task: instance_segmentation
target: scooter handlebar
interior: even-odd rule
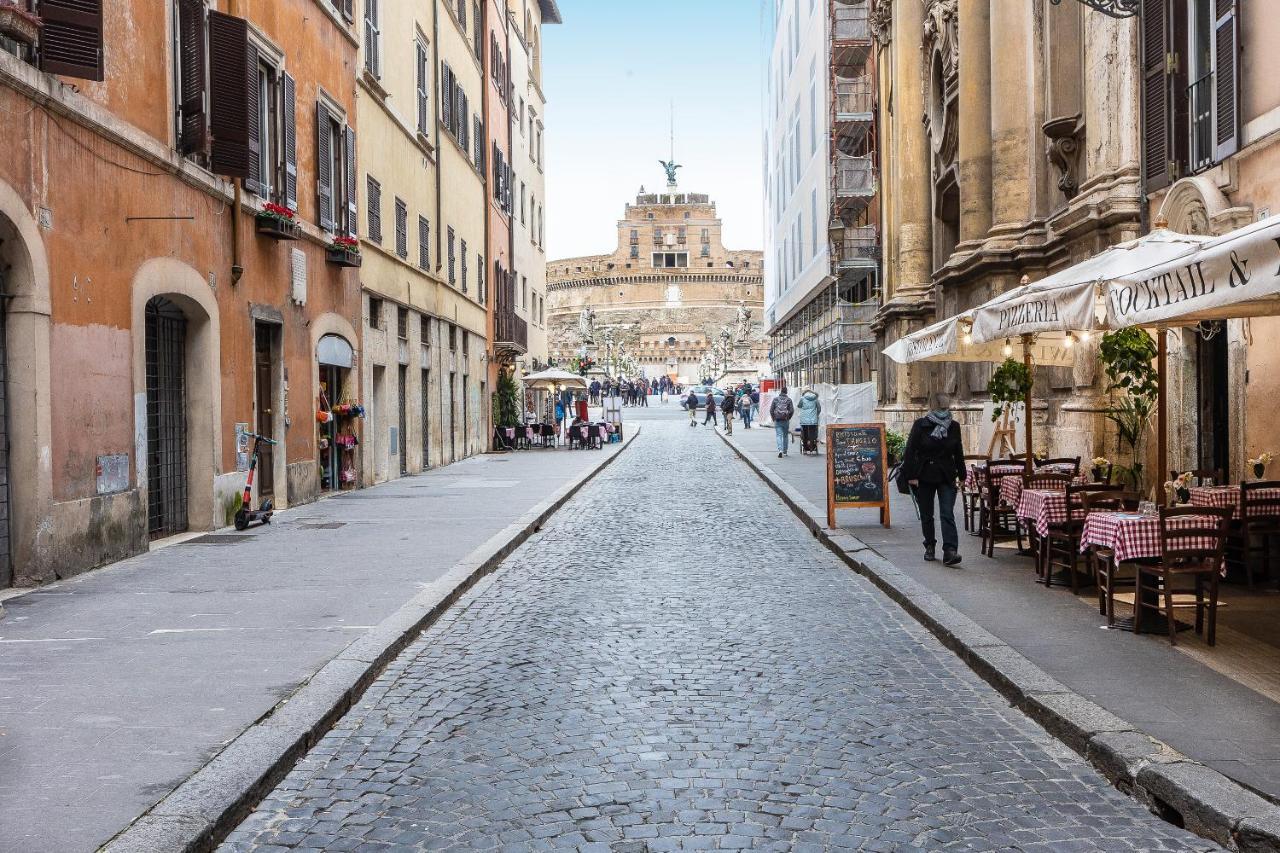
[[[277,445],[277,441],[252,432],[246,432],[242,435],[273,445]]]

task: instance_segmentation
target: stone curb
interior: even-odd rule
[[[638,425],[615,452],[556,491],[457,563],[450,571],[418,592],[412,599],[333,658],[292,694],[240,734],[196,772],[100,848],[101,853],[195,853],[214,849],[359,699],[386,666],[481,578],[490,573],[548,521],[570,498],[621,455],[641,432]]]
[[[758,461],[717,429],[722,440],[777,493],[818,540],[912,616],[1014,705],[1087,761],[1120,790],[1140,801],[1158,816],[1234,851],[1280,851],[1280,807],[1218,772],[1187,757],[1063,685],[1025,657],[899,569],[848,531],[825,529],[825,509],[819,509],[763,462]]]

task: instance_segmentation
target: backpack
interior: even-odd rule
[[[786,421],[791,419],[794,414],[794,405],[789,397],[779,397],[774,400],[771,409],[771,415],[773,420],[777,420]]]

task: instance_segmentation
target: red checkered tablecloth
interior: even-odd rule
[[[1241,489],[1238,485],[1207,487],[1193,487],[1189,489],[1190,495],[1190,505],[1195,506],[1208,507],[1231,508],[1235,519],[1240,519]],[[1259,497],[1264,497],[1270,500],[1280,498],[1280,490],[1274,489],[1262,489],[1257,492]]]
[[[1065,524],[1068,519],[1066,496],[1065,490],[1026,489],[1021,491],[1017,507],[1017,517],[1032,521],[1039,536],[1048,536],[1049,526]]]
[[[1087,517],[1081,537],[1081,552],[1092,546],[1111,548],[1118,563],[1143,558],[1157,558],[1161,557],[1160,524],[1159,515],[1142,515],[1134,513],[1094,511]],[[1203,524],[1194,516],[1174,520],[1174,526],[1180,523]],[[1198,547],[1213,547],[1213,541],[1207,537],[1194,543]]]
[[[974,492],[982,487],[986,473],[986,463],[977,463],[970,466],[966,475],[965,488]],[[992,476],[998,480],[1013,475],[1022,475],[1026,468],[1022,465],[1015,465],[1006,464],[993,466]]]
[[[1000,486],[1000,495],[1002,503],[1012,507],[1018,507],[1023,487],[1022,477],[1006,476],[1001,479]],[[1079,475],[1072,481],[1071,485],[1083,485],[1089,483],[1089,477],[1085,475]],[[1070,469],[1066,469],[1063,473],[1070,473]]]

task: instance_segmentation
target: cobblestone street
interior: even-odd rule
[[[1080,759],[1020,714],[899,609],[814,541],[781,503],[709,428],[692,429],[674,405],[645,411],[643,433],[621,457],[559,512],[554,521],[466,596],[389,667],[361,700],[228,839],[224,851],[308,850],[565,849],[636,851],[690,849],[861,850],[1207,850],[1213,845],[1161,821],[1106,783]]]

